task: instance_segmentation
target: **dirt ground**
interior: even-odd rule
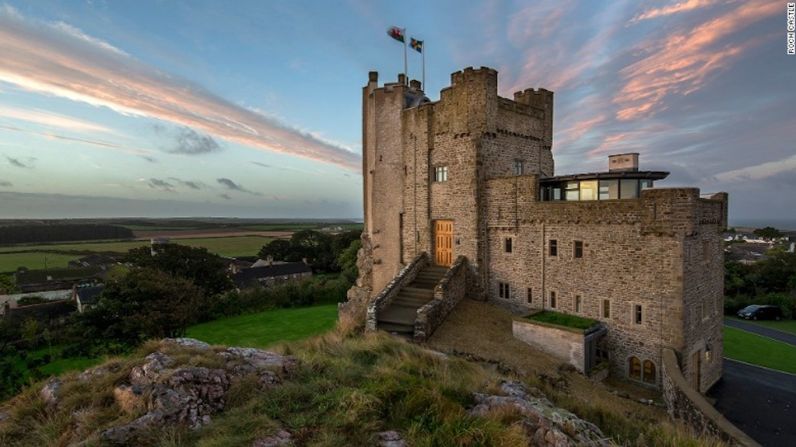
[[[541,374],[551,377],[565,377],[568,384],[567,394],[588,402],[599,401],[602,406],[621,413],[635,413],[650,419],[659,420],[667,418],[665,410],[659,407],[641,403],[639,399],[652,399],[660,403],[660,395],[655,391],[620,380],[610,378],[603,383],[595,383],[584,376],[561,367],[563,362],[550,355],[535,349],[521,341],[514,338],[512,334],[512,315],[509,311],[488,303],[465,299],[453,310],[445,322],[435,332],[427,343],[430,348],[447,353],[469,354],[476,357],[499,362],[512,369],[521,376],[537,377]]]

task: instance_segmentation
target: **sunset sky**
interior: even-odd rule
[[[426,94],[435,101],[452,72],[468,66],[489,66],[499,70],[499,90],[504,97],[529,86],[555,90],[554,153],[557,174],[604,170],[608,153],[640,151],[642,168],[672,171],[670,179],[656,186],[699,186],[703,192],[728,191],[731,198],[731,219],[793,218],[796,205],[796,58],[785,54],[785,2],[689,0],[675,1],[418,2],[330,1],[14,1],[0,3],[0,218],[32,217],[193,216],[279,217],[361,217],[361,91],[369,70],[378,70],[382,81],[392,81],[403,67],[402,46],[385,35],[388,27],[396,24],[427,43]],[[420,78],[420,56],[410,53],[410,77]]]

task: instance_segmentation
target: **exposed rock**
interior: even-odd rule
[[[125,446],[130,445],[136,445],[135,441],[140,435],[151,427],[163,423],[163,419],[161,415],[154,413],[147,413],[147,414],[127,424],[107,429],[100,434],[100,438],[104,444]]]
[[[0,411],[0,424],[1,424],[5,421],[10,418],[10,417],[9,413],[4,411]]]
[[[379,443],[378,445],[381,447],[406,447],[407,445],[399,432],[393,430],[378,433]]]
[[[40,391],[40,395],[43,401],[49,406],[53,406],[57,404],[59,398],[58,393],[61,387],[62,383],[59,378],[50,378]]]
[[[110,372],[109,368],[105,366],[99,366],[91,368],[85,370],[78,375],[78,380],[83,381],[90,381],[95,378],[101,377]]]
[[[144,385],[148,385],[153,383],[161,372],[173,363],[173,359],[165,354],[159,352],[155,352],[145,357],[145,362],[143,365],[134,367],[130,374],[130,380],[132,384]]]
[[[183,347],[192,349],[205,350],[210,349],[210,345],[207,343],[196,339],[190,338],[167,338],[162,340],[162,343],[169,343],[178,345]]]
[[[292,435],[288,432],[284,430],[279,430],[276,434],[259,439],[255,441],[252,445],[252,447],[268,447],[291,446],[293,445]]]
[[[298,364],[297,360],[293,357],[289,356],[283,356],[273,352],[252,348],[231,347],[218,354],[228,361],[241,360],[244,364],[257,369],[272,369],[280,370],[286,373],[292,372]]]
[[[569,411],[555,407],[550,401],[543,397],[532,397],[530,391],[521,382],[505,382],[501,384],[501,391],[507,395],[489,395],[478,393],[474,394],[477,405],[470,410],[471,414],[478,416],[486,416],[496,409],[505,408],[511,408],[517,411],[524,417],[522,423],[532,441],[530,445],[539,446],[561,447],[572,446],[608,446],[609,444],[599,428],[590,422],[581,419]]]

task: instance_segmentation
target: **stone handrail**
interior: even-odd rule
[[[377,325],[378,313],[388,306],[398,294],[402,288],[411,283],[415,278],[418,272],[424,268],[429,262],[429,258],[428,254],[424,252],[417,256],[398,273],[385,287],[369,304],[367,309],[366,330],[371,331],[376,331]]]
[[[414,340],[420,342],[425,341],[444,320],[450,312],[461,300],[465,296],[466,286],[467,263],[465,256],[459,256],[454,262],[434,289],[434,297],[430,302],[418,309],[415,323]]]
[[[759,444],[731,423],[722,415],[697,391],[684,378],[680,369],[675,352],[669,348],[664,348],[663,353],[662,384],[664,400],[670,417],[683,421],[698,433],[707,433],[720,438],[734,445],[749,447],[759,447]]]

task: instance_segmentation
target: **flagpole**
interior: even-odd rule
[[[406,28],[404,28],[404,37],[403,41],[404,45],[404,67],[405,81],[408,82],[408,70],[407,45],[407,41],[408,35],[406,32]]]
[[[422,61],[422,84],[421,84],[423,89],[426,89],[425,78],[425,54],[427,49],[425,41],[424,41],[421,47]]]

